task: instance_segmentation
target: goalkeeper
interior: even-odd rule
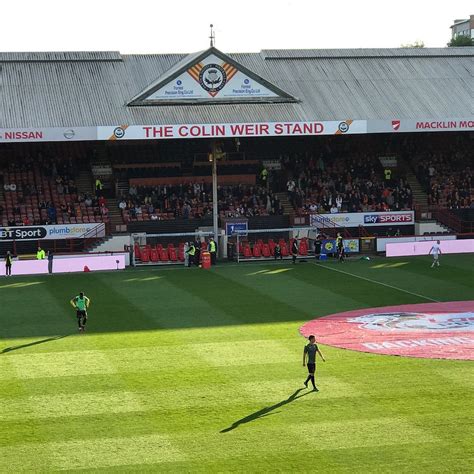
[[[90,304],[90,299],[82,292],[78,293],[80,294],[70,300],[70,304],[76,309],[77,320],[78,322],[79,332],[85,332],[85,326],[87,322],[87,310]]]

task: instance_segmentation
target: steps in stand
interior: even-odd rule
[[[76,177],[75,182],[78,189],[79,193],[84,193],[90,195],[94,193],[93,183],[93,179],[92,174],[90,170],[81,170],[78,176]]]
[[[275,193],[275,194],[278,198],[280,202],[280,205],[283,210],[283,214],[286,215],[290,216],[294,216],[295,212],[295,211],[288,198],[288,194],[285,192],[278,192],[280,193]]]
[[[118,206],[119,200],[115,198],[107,198],[107,206],[109,210],[109,214],[110,228],[112,233],[119,232],[120,227],[124,225],[122,217],[121,211]]]
[[[415,205],[419,206],[421,212],[427,212],[429,207],[428,202],[428,197],[426,193],[423,189],[417,178],[413,172],[410,169],[406,169],[406,175],[407,181],[411,188],[413,196],[413,201]]]

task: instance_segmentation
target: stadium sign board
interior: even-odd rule
[[[350,253],[359,253],[359,239],[343,239],[344,252],[347,254]],[[326,239],[322,241],[321,250],[321,254],[333,254],[337,252],[336,243],[336,239]]]
[[[293,136],[329,135],[352,134],[365,134],[367,130],[367,123],[363,120],[348,120],[337,121],[286,122],[273,122],[194,124],[154,125],[124,126],[98,127],[98,140],[145,140],[178,139],[214,138]]]
[[[247,236],[248,226],[248,221],[229,221],[225,223],[226,235],[228,236],[232,236],[237,232],[235,231],[239,231],[239,233],[240,237],[245,236]]]
[[[0,227],[0,241],[9,241],[46,240],[73,239],[81,239],[94,237],[105,237],[105,224],[101,223],[75,224],[33,226],[22,226]]]
[[[280,96],[258,81],[241,71],[232,64],[214,54],[210,54],[205,58],[192,66],[168,83],[159,88],[142,101],[162,101],[196,99],[217,100],[221,99],[262,98],[274,98]]]
[[[211,46],[208,50],[186,56],[128,102],[127,106],[150,106],[155,105],[197,103],[201,104],[226,103],[293,103],[298,101],[295,97],[270,82],[238,62],[228,55]]]
[[[465,131],[474,131],[474,117],[455,118],[441,117],[429,118],[401,119],[395,118],[391,120],[367,120],[367,133],[377,133],[430,132]]]
[[[12,128],[4,129],[0,128],[0,143],[31,142],[46,142],[69,141],[93,141],[97,140],[97,127],[53,127],[49,128],[43,127],[39,127],[35,128]]]
[[[206,138],[269,137],[280,136],[303,136],[382,133],[421,132],[474,131],[474,117],[456,119],[417,119],[383,120],[358,120],[346,119],[331,121],[321,121],[317,120],[301,122],[257,122],[247,123],[165,124],[135,125],[126,124],[106,126],[88,127],[46,127],[24,128],[0,128],[0,143],[41,142],[76,141],[137,140],[187,139]]]
[[[393,211],[389,212],[371,212],[349,213],[323,214],[310,214],[310,225],[314,227],[321,228],[330,226],[343,227],[374,226],[392,226],[396,227],[402,225],[414,225],[415,221],[414,211]]]

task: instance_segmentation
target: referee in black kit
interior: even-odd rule
[[[315,380],[314,375],[316,367],[316,353],[320,353],[319,354],[324,363],[325,359],[315,342],[315,336],[310,334],[309,338],[309,343],[304,347],[303,360],[303,366],[307,365],[308,371],[308,376],[304,383],[306,389],[310,380],[314,391],[318,391],[318,390],[315,384]],[[307,357],[307,363],[305,362]]]

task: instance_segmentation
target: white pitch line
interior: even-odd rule
[[[333,271],[347,275],[367,281],[376,284],[383,286],[403,292],[420,298],[439,303],[440,301],[435,299],[406,290],[398,287],[381,282],[374,280],[361,276],[344,271],[339,269],[333,268],[315,263],[312,263],[318,267]]]

